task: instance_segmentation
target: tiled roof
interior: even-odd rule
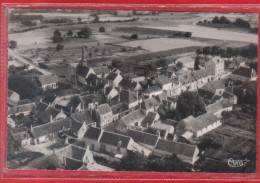
[[[188,74],[183,75],[179,75],[178,77],[178,81],[183,84],[186,84],[191,83],[196,81],[196,80],[195,76],[191,73]]]
[[[35,138],[41,137],[47,135],[51,133],[56,133],[60,131],[64,128],[66,129],[70,128],[71,122],[70,124],[70,120],[71,119],[68,118],[64,119],[56,121],[33,127],[32,134]]]
[[[157,79],[158,83],[163,86],[164,85],[171,83],[171,82],[168,77],[167,77],[163,75],[161,77],[160,75]]]
[[[71,131],[75,133],[78,133],[83,124],[77,121],[73,120],[71,120],[70,123],[71,123],[70,126]]]
[[[159,137],[159,136],[144,132],[134,130],[130,129],[128,129],[127,134],[129,136],[136,142],[139,143],[147,144],[148,145],[155,146],[158,141]]]
[[[245,76],[243,77],[251,78],[251,77],[253,70],[253,69],[245,67],[240,67],[234,71],[233,74],[238,75]]]
[[[161,139],[160,138],[156,146],[156,149],[167,152],[177,154],[175,155],[180,155],[192,158],[195,152],[197,146],[183,143],[175,142],[167,140]]]
[[[163,121],[163,123],[174,126],[174,127],[178,125],[177,124],[180,122],[170,119],[165,119],[167,120]]]
[[[29,111],[32,112],[36,109],[36,104],[34,103],[28,103],[30,104],[26,104],[12,107],[8,110],[8,114],[10,115],[18,113],[27,112]]]
[[[154,112],[149,112],[146,117],[142,120],[141,125],[141,126],[146,127],[147,127],[147,123],[150,127],[151,125],[155,120],[157,114],[158,116],[158,113]]]
[[[112,80],[113,81],[118,75],[116,73],[112,72],[110,72],[107,77],[106,79],[108,80]]]
[[[112,112],[111,107],[106,103],[104,104],[102,104],[97,107],[97,113],[101,116],[108,113]]]
[[[89,128],[84,135],[85,138],[89,138],[94,140],[98,140],[98,139],[101,134],[101,129],[99,128],[93,127],[89,127]]]
[[[150,128],[161,130],[166,130],[166,131],[171,129],[169,128],[174,128],[172,127],[174,126],[162,123],[156,123]]]
[[[130,141],[130,137],[125,136],[123,135],[110,132],[104,131],[101,137],[100,142],[101,143],[102,143],[114,146],[118,146],[121,141],[121,147],[126,148],[127,148],[128,145]]]
[[[153,86],[149,86],[145,91],[145,93],[150,94],[160,91],[162,91],[162,89],[157,85]]]
[[[208,113],[212,113],[213,114],[223,109],[224,108],[231,107],[232,105],[229,101],[229,99],[224,99],[220,100],[210,105],[206,106],[206,109]]]
[[[81,161],[66,157],[65,156],[66,162],[65,168],[68,170],[76,170],[83,166],[83,162]]]
[[[52,114],[53,119],[54,118],[61,112],[52,107],[48,107],[45,111],[43,111],[39,117],[39,119],[42,123],[46,123],[50,122],[50,117]]]
[[[145,117],[145,116],[141,111],[139,108],[138,110],[136,110],[126,115],[121,118],[125,124],[131,124],[144,119]]]
[[[216,90],[219,89],[223,89],[225,88],[225,84],[222,80],[218,80],[216,81],[212,81],[207,83],[201,88],[200,89],[200,90],[204,90],[208,92],[215,93]]]
[[[42,101],[47,104],[51,103],[58,97],[56,96],[51,94],[47,94],[47,96],[46,94]]]
[[[33,119],[38,119],[42,112],[43,112],[47,109],[48,105],[42,102],[39,102],[36,108],[35,113],[33,117],[35,118]]]
[[[141,108],[147,110],[151,109],[160,105],[160,102],[153,97],[151,98],[149,98],[145,100],[141,103]]]
[[[211,72],[205,69],[200,70],[194,71],[192,72],[196,80],[198,80],[202,78],[204,78],[211,75]]]
[[[72,119],[76,121],[81,123],[86,122],[86,124],[90,124],[94,122],[94,121],[91,116],[89,112],[89,111],[86,110],[84,111],[72,114],[70,117]]]
[[[58,81],[57,77],[56,77],[52,74],[48,75],[40,75],[39,78],[39,83],[40,81],[41,85],[45,85],[50,84],[57,83]]]
[[[80,99],[81,101],[84,105],[86,108],[90,103],[97,102],[100,106],[100,104],[104,104],[106,102],[106,98],[104,94],[102,93],[100,94],[93,94],[82,96],[80,96]]]
[[[128,103],[126,104],[132,103],[137,101],[137,94],[135,92],[128,90],[124,90],[120,92],[120,101],[124,103]]]
[[[118,103],[118,104],[111,106],[112,113],[113,115],[118,114],[121,112],[123,112],[129,109],[127,107],[126,105],[122,103]]]

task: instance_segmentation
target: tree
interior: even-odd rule
[[[218,16],[215,16],[212,21],[212,23],[219,23],[220,21]]]
[[[198,55],[195,59],[194,65],[194,69],[197,70],[201,69],[199,68],[200,62]]]
[[[7,160],[10,160],[15,157],[16,153],[20,148],[21,146],[21,142],[14,138],[13,135],[13,131],[11,127],[9,125],[7,128]]]
[[[184,35],[184,37],[186,37],[190,38],[192,34],[191,32],[185,32]]]
[[[17,42],[13,40],[11,40],[11,42],[10,40],[8,44],[9,48],[14,49],[17,47]]]
[[[247,50],[248,54],[247,55],[250,60],[251,58],[251,66],[252,64],[253,59],[257,57],[258,53],[258,49],[256,45],[252,44],[250,44],[248,48],[248,52]]]
[[[138,39],[138,34],[132,34],[130,38],[131,39]]]
[[[211,52],[211,48],[208,46],[207,46],[203,48],[203,53],[205,56],[210,54]]]
[[[119,59],[113,59],[111,64],[112,66],[112,67],[116,68],[120,68],[122,63],[121,62]]]
[[[81,23],[82,22],[82,18],[80,17],[78,17],[78,23]]]
[[[62,42],[63,40],[63,39],[59,30],[57,29],[56,29],[53,34],[53,35],[52,39],[54,43]]]
[[[73,33],[73,31],[72,30],[68,30],[67,35],[68,37],[72,37]]]
[[[219,23],[224,24],[230,24],[231,23],[230,20],[228,20],[225,16],[221,16],[219,20]]]
[[[139,152],[127,151],[127,154],[121,159],[120,163],[117,164],[116,170],[125,171],[146,171],[147,169],[147,157],[140,153]]]
[[[230,47],[228,47],[226,51],[226,57],[229,58],[233,55],[233,49]]]
[[[181,120],[182,119],[188,117],[189,115],[198,116],[206,112],[204,102],[202,98],[201,99],[197,92],[193,92],[185,91],[187,92],[183,92],[178,98],[177,103],[177,109],[176,107],[177,112],[175,113],[180,113]]]
[[[65,45],[58,43],[56,47],[56,51],[60,51],[61,50],[65,47],[63,46]]]
[[[179,62],[176,64],[176,66],[178,69],[182,69],[183,67],[183,63]]]
[[[78,37],[87,39],[88,38],[91,36],[92,32],[90,28],[86,27],[82,28],[79,32],[77,32]]]
[[[105,27],[101,26],[103,27],[99,27],[99,32],[104,33],[105,31]]]
[[[203,52],[199,47],[196,51],[196,54],[199,55],[203,53]]]
[[[216,56],[217,55],[221,54],[220,53],[220,49],[222,49],[218,46],[215,46],[211,47],[211,54]]]

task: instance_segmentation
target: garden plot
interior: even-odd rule
[[[207,46],[207,44],[199,42],[200,41],[194,41],[190,39],[172,38],[157,38],[153,39],[150,39],[133,41],[123,42],[116,45],[128,47],[140,47],[151,52],[156,52],[174,49],[181,48],[196,46],[200,46],[202,47]]]

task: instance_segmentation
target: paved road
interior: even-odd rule
[[[8,49],[8,54],[16,60],[17,60],[25,64],[27,64],[33,66],[33,67],[44,75],[48,75],[52,74],[52,73],[46,70],[40,68],[34,64],[28,61],[28,60],[17,54],[15,50]]]

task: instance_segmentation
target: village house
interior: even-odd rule
[[[127,79],[124,78],[124,80],[123,78],[119,84],[119,86],[121,89],[130,90],[137,91],[141,91],[143,87],[142,86],[139,81],[138,81]]]
[[[120,134],[110,132],[102,130],[103,129],[92,127],[90,127],[85,134],[83,139],[82,140],[88,145],[89,145],[91,151],[102,153],[115,157],[117,155],[122,155],[121,157],[127,153],[127,150],[133,151],[137,151],[141,153],[145,153],[143,154],[147,156],[152,152],[147,149],[135,143],[133,139],[127,136]]]
[[[177,142],[172,141],[163,139],[159,139],[158,142],[152,152],[155,155],[163,157],[166,156],[170,156],[173,154],[174,154],[182,161],[193,165],[199,158],[199,150],[197,146],[195,145],[188,144]]]
[[[153,97],[151,96],[156,96],[164,92],[163,91],[158,85],[154,85],[156,86],[148,86],[146,90],[143,92],[144,96],[148,97],[149,98]]]
[[[115,88],[108,86],[110,87],[104,87],[104,93],[107,99],[109,100],[113,98],[119,94],[119,93]]]
[[[156,135],[149,133],[144,132],[131,129],[128,129],[126,135],[132,138],[135,142],[148,149],[151,150],[155,147],[160,138],[158,135]]]
[[[179,58],[174,62],[177,63],[181,63],[183,67],[182,68],[182,69],[187,70],[193,68],[194,68],[194,64],[195,60],[189,56],[184,57]]]
[[[202,87],[198,90],[199,94],[203,97],[208,99],[212,99],[212,97],[216,96],[214,95],[222,96],[225,90],[225,85],[224,81],[220,80],[215,80],[217,81],[211,81],[207,83]]]
[[[233,109],[234,101],[231,100],[227,98],[222,98],[224,99],[219,100],[214,103],[207,106],[206,107],[207,112],[215,115],[220,118],[222,117],[222,112],[225,111],[232,111]]]
[[[38,119],[35,119],[39,122],[42,123],[42,124],[51,122],[56,121],[60,119],[64,119],[68,116],[63,112],[62,108],[61,111],[58,110],[52,107],[49,107],[39,115]]]
[[[98,126],[101,127],[102,127],[112,122],[113,122],[113,116],[111,108],[107,103],[103,104],[102,104],[98,106],[95,110],[95,115],[97,119],[98,123]]]
[[[131,126],[141,127],[140,126],[142,121],[145,117],[144,113],[139,109],[137,110],[136,110],[122,117],[118,120],[118,124],[115,129],[117,132],[122,133],[126,133],[127,129]]]
[[[57,77],[52,74],[48,75],[40,75],[38,78],[39,81],[43,90],[51,89],[55,89],[59,86],[57,84],[58,80]]]
[[[181,88],[182,92],[185,91],[193,91],[197,90],[198,86],[197,85],[197,81],[195,77],[194,78],[194,74],[190,73],[185,75],[180,75],[178,76],[178,80],[181,84]]]
[[[153,126],[155,122],[157,122],[160,118],[159,114],[155,112],[148,112],[147,116],[141,121],[141,125],[143,128],[147,128]]]
[[[20,95],[18,93],[8,89],[8,100],[12,100],[13,102],[18,103],[20,100]]]
[[[164,76],[158,76],[160,77],[156,78],[156,83],[160,86],[162,90],[166,91],[166,94],[170,96],[171,96],[172,84],[172,83],[168,77]]]
[[[197,88],[201,88],[202,87],[207,83],[212,80],[212,74],[210,73],[211,72],[205,69],[203,69],[201,70],[193,71],[192,73],[197,82]]]
[[[123,78],[120,74],[114,72],[110,72],[106,78],[108,85],[108,86],[113,87],[118,87],[119,85],[119,84]]]
[[[129,109],[134,108],[137,106],[138,106],[139,103],[138,92],[136,92],[129,90],[122,90],[119,94],[120,102],[121,102],[127,105]]]
[[[70,144],[70,145],[66,147],[61,149],[56,153],[58,158],[59,157],[64,161],[62,161],[65,168],[65,169],[72,170],[76,170],[81,168],[84,167],[87,169],[89,167],[93,164],[95,163],[93,156],[93,155],[89,149],[89,147],[86,148],[86,149]]]
[[[144,100],[143,101],[141,104],[141,108],[142,112],[146,115],[150,112],[157,112],[157,108],[158,109],[160,105],[160,101],[155,98],[157,97],[151,97],[153,98],[149,98]]]
[[[156,131],[159,131],[161,134],[161,132],[163,133],[163,137],[161,138],[167,139],[168,134],[172,134],[173,136],[174,131],[174,127],[171,125],[166,124],[161,122],[157,122],[155,123],[151,126],[151,130],[152,129]]]
[[[225,72],[224,67],[224,60],[220,57],[217,56],[210,59],[210,60],[205,63],[205,69],[209,71],[212,75],[219,76],[223,74]]]
[[[59,133],[64,131],[70,128],[71,124],[69,117],[64,119],[58,120],[53,122],[33,127],[32,126],[30,130],[31,138],[31,144],[36,144],[54,140],[58,135]]]
[[[240,67],[234,71],[231,75],[230,78],[234,80],[246,81],[250,81],[257,80],[257,74],[255,70],[251,68],[247,67]]]
[[[80,96],[79,97],[83,106],[84,106],[84,108],[90,111],[91,111],[97,107],[99,105],[106,103],[106,98],[104,94],[105,93],[100,93],[98,94],[92,94]]]
[[[36,104],[34,103],[28,103],[30,104],[25,104],[17,106],[12,107],[8,109],[8,117],[12,116],[13,115],[17,116],[21,114],[25,116],[27,116],[34,112],[36,108]]]
[[[29,131],[24,131],[16,133],[13,135],[13,136],[15,140],[16,140],[21,143],[22,148],[23,147],[31,144],[32,140],[31,136]]]
[[[177,96],[181,94],[182,90],[182,86],[178,79],[178,77],[173,77],[175,78],[170,78],[170,80],[172,84],[172,89],[170,93],[171,94],[167,96]]]
[[[33,117],[33,119],[38,120],[40,115],[41,115],[41,113],[45,111],[49,106],[49,105],[41,101],[37,104]]]
[[[119,102],[121,103],[116,104],[112,106],[111,107],[112,112],[113,116],[113,121],[117,121],[119,118],[125,115],[129,112],[128,106],[126,104]]]

